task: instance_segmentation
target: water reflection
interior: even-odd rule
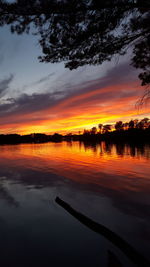
[[[67,203],[58,197],[56,197],[56,203],[66,210],[66,211],[78,220],[84,225],[91,229],[93,231],[103,236],[110,241],[116,246],[120,248],[127,256],[129,258],[137,265],[140,266],[149,266],[150,264],[150,262],[146,261],[144,257],[141,255],[132,247],[124,240],[119,236],[114,233],[104,226],[92,220],[83,214],[82,214],[74,209]]]
[[[0,197],[1,199],[5,199],[8,203],[10,205],[14,205],[12,206],[18,207],[19,204],[11,194],[11,192],[9,192],[9,190],[5,187],[5,183],[3,177],[0,177]]]
[[[129,155],[132,157],[144,157],[148,159],[150,159],[150,145],[148,144],[136,144],[116,143],[102,142],[98,144],[99,143],[95,143],[93,144],[84,142],[80,142],[79,146],[80,148],[84,147],[85,152],[86,151],[89,149],[93,151],[93,153],[100,153],[101,157],[102,156],[106,154],[111,156],[115,156],[115,155],[123,157],[125,157]]]
[[[59,266],[63,263],[66,266],[100,266],[98,265],[107,266],[108,256],[108,249],[113,254],[122,259],[126,267],[131,265],[118,250],[116,251],[108,242],[85,229],[59,209],[55,203],[55,197],[59,196],[82,213],[110,229],[116,233],[129,243],[138,251],[149,259],[149,249],[150,231],[149,227],[150,219],[150,147],[147,145],[141,145],[135,146],[104,143],[91,145],[87,143],[70,142],[64,143],[30,144],[4,146],[0,146],[0,152],[2,156],[0,159],[0,211],[1,217],[0,219],[2,238],[0,242],[0,249],[6,253],[11,254],[12,244],[14,237],[12,231],[14,232],[17,247],[13,249],[14,256],[19,250],[20,255],[24,255],[22,246],[21,239],[25,240],[25,249],[28,255],[27,260],[24,264],[21,261],[20,265],[25,266],[29,265],[29,258],[33,258],[36,262],[36,266],[43,266],[43,256],[47,259],[49,264],[44,263],[44,266],[50,266],[50,262],[53,262],[52,266]],[[76,250],[76,260],[73,264],[71,260],[74,255]],[[30,249],[34,251],[32,256],[29,250],[28,243],[30,243]],[[61,258],[56,260],[56,256],[59,251]],[[19,266],[17,264],[14,258],[14,266]],[[33,257],[38,254],[37,260]],[[68,249],[70,254],[68,259]],[[6,262],[4,266],[9,266]]]

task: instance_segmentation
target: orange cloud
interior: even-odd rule
[[[130,83],[124,83],[111,86],[106,86],[102,88],[91,89],[91,91],[86,91],[86,87],[82,92],[80,90],[69,96],[63,98],[50,107],[40,110],[36,110],[29,113],[13,115],[13,113],[1,119],[1,133],[12,132],[17,132],[22,134],[34,132],[43,132],[47,133],[58,132],[65,133],[65,132],[82,130],[85,128],[90,128],[100,123],[113,123],[118,120],[122,120],[125,121],[135,117],[142,118],[150,114],[150,107],[143,107],[139,113],[135,106],[136,102],[141,94],[141,87],[134,82]]]

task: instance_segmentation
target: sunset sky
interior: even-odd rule
[[[24,34],[20,36],[11,34],[8,27],[2,27],[0,31],[1,38],[0,43],[0,65],[1,69],[0,84],[0,134],[5,133],[18,133],[22,134],[42,132],[43,133],[51,133],[58,132],[63,133],[76,132],[96,126],[100,123],[104,124],[108,123],[112,124],[119,120],[128,121],[131,119],[149,117],[150,115],[150,102],[139,109],[135,105],[144,92],[144,88],[140,86],[140,82],[138,79],[138,71],[130,66],[130,60],[131,50],[123,57],[115,56],[111,62],[106,62],[98,66],[85,66],[72,71],[64,68],[64,63],[55,64],[45,63],[39,63],[38,56],[42,54],[38,42],[38,36],[28,35]]]

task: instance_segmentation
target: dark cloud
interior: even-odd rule
[[[70,97],[71,96],[75,96],[80,94],[84,94],[99,89],[103,89],[109,86],[112,86],[120,84],[122,87],[122,85],[130,82],[131,84],[135,81],[137,81],[138,73],[137,75],[137,70],[131,66],[130,66],[128,62],[125,62],[121,64],[116,64],[114,67],[107,71],[106,75],[102,77],[91,80],[85,81],[81,83],[76,85],[72,85],[71,83],[58,84],[58,85],[63,91],[67,92],[66,96]],[[126,93],[128,94],[129,93],[130,94],[129,90],[127,89]],[[104,93],[102,98],[102,100],[105,95],[105,93]],[[115,91],[113,94],[114,98],[115,96]],[[117,98],[121,95],[117,94]],[[109,97],[108,93],[106,93],[108,98]],[[112,96],[110,93],[110,100]],[[60,82],[59,80],[58,78],[58,82]]]
[[[43,109],[48,108],[46,107],[51,106],[55,99],[54,99],[53,95],[49,94],[35,94],[31,95],[23,94],[21,96],[16,99],[12,98],[6,100],[10,102],[9,103],[1,105],[0,108],[1,116],[6,115],[13,112],[14,115],[18,113],[18,114],[23,113],[29,113]]]
[[[137,75],[135,70],[127,63],[122,63],[124,64],[117,65],[106,73],[104,77],[82,83],[77,85],[73,85],[69,84],[69,87],[61,84],[59,86],[54,92],[28,95],[27,94],[23,94],[16,99],[12,98],[7,99],[6,103],[0,105],[0,111],[1,125],[6,123],[5,117],[9,120],[10,116],[11,116],[11,121],[20,122],[20,119],[17,120],[17,115],[22,115],[31,114],[37,112],[39,117],[41,112],[49,108],[56,107],[60,104],[66,102],[65,109],[74,108],[78,106],[88,106],[94,104],[99,101],[99,104],[109,101],[112,101],[118,98],[126,98],[132,96],[136,96],[138,93],[136,88],[130,89],[125,86],[130,81],[131,83],[136,80]],[[7,79],[0,81],[0,92],[2,96],[9,87],[9,83],[13,80],[13,74]],[[49,79],[55,73],[51,73],[37,81],[36,84],[41,83]],[[107,90],[110,85],[112,89]],[[116,89],[117,84],[120,86]],[[61,88],[61,90],[58,89]]]
[[[6,93],[9,88],[9,86],[14,77],[13,73],[12,75],[11,73],[9,77],[2,80],[0,80],[0,97],[3,97]]]
[[[91,104],[98,101],[99,99],[99,103],[103,104],[105,102],[111,101],[119,99],[124,98],[124,99],[129,97],[136,96],[139,94],[138,89],[133,87],[128,88],[128,84],[130,87],[130,84],[131,84],[137,80],[137,70],[130,66],[128,62],[126,62],[115,66],[107,72],[105,76],[103,77],[88,81],[83,82],[80,84],[76,85],[72,85],[67,83],[63,85],[61,85],[61,89],[65,92],[65,88],[66,90],[65,100],[69,100],[71,98],[73,99],[68,103],[67,108],[71,107],[80,106],[80,104],[84,104],[89,106]],[[80,98],[76,99],[76,96],[84,96]],[[109,90],[106,90],[107,87],[113,87]],[[93,91],[93,96],[90,92],[92,93]],[[117,85],[119,85],[118,89]]]
[[[11,98],[7,99],[7,103],[3,104],[0,105],[0,120],[1,118],[0,124],[6,124],[12,122],[21,122],[19,118],[17,121],[17,115],[21,116],[19,115],[31,114],[35,112],[39,112],[39,117],[40,115],[40,111],[44,110],[55,105],[60,101],[57,96],[59,95],[59,98],[61,95],[62,99],[64,97],[63,92],[59,91],[53,93],[39,94],[33,94],[31,95],[23,94],[19,97],[17,99]],[[11,117],[11,121],[9,121],[10,119],[10,115]],[[8,120],[7,122],[7,118],[8,116]]]

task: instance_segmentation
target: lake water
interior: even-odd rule
[[[100,266],[136,266],[128,256],[108,238],[95,232],[81,222],[55,201],[57,196],[69,204],[74,209],[96,222],[103,225],[126,241],[140,254],[141,254],[150,261],[150,146],[146,145],[136,146],[119,145],[103,143],[92,146],[77,142],[64,142],[60,143],[28,144],[0,146],[0,259],[0,263],[2,267],[31,266],[41,267],[54,266],[87,266],[91,267]]]

